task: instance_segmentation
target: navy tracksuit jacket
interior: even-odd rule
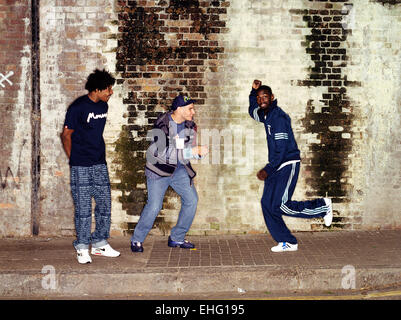
[[[268,153],[268,164],[263,168],[268,174],[264,187],[263,195],[261,201],[262,209],[266,225],[274,240],[278,242],[288,242],[292,244],[296,244],[297,240],[291,233],[283,220],[282,215],[303,218],[314,218],[323,217],[327,213],[328,209],[323,198],[316,199],[311,201],[292,201],[291,198],[295,189],[298,178],[300,166],[300,153],[295,140],[291,125],[291,119],[281,108],[277,106],[277,100],[273,101],[267,114],[258,106],[256,98],[256,90],[252,89],[249,98],[249,114],[255,120],[263,123],[265,127],[267,137]]]

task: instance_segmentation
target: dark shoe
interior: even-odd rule
[[[186,249],[191,249],[195,248],[195,245],[190,242],[186,240],[185,240],[181,242],[175,241],[172,240],[170,236],[169,235],[168,242],[168,246],[171,247],[178,247]]]
[[[143,252],[144,250],[141,242],[136,242],[132,243],[131,241],[131,251],[134,252]]]

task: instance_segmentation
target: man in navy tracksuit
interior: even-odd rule
[[[270,87],[262,85],[261,81],[254,80],[249,98],[249,114],[255,120],[264,123],[267,137],[269,163],[262,169],[257,174],[258,179],[265,182],[263,194],[261,201],[262,209],[266,225],[274,240],[279,244],[271,249],[273,252],[296,251],[298,246],[297,240],[291,233],[283,220],[282,215],[303,218],[316,218],[323,217],[326,226],[330,226],[332,219],[332,206],[331,199],[327,198],[320,198],[310,201],[292,201],[291,198],[295,189],[300,168],[300,152],[297,146],[292,129],[290,117],[278,106]]]

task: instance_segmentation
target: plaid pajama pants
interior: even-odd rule
[[[74,219],[76,234],[76,239],[73,244],[76,249],[88,249],[90,244],[95,248],[100,247],[108,243],[111,219],[111,197],[110,184],[107,166],[106,164],[101,164],[88,167],[72,166],[70,172],[70,178],[71,189],[75,210],[75,215]],[[95,230],[91,234],[92,216],[92,198],[94,198],[96,204],[95,209]]]

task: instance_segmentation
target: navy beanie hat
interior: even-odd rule
[[[175,110],[179,107],[187,106],[188,105],[196,102],[196,101],[186,96],[180,95],[178,95],[173,101],[171,108],[171,110]]]

